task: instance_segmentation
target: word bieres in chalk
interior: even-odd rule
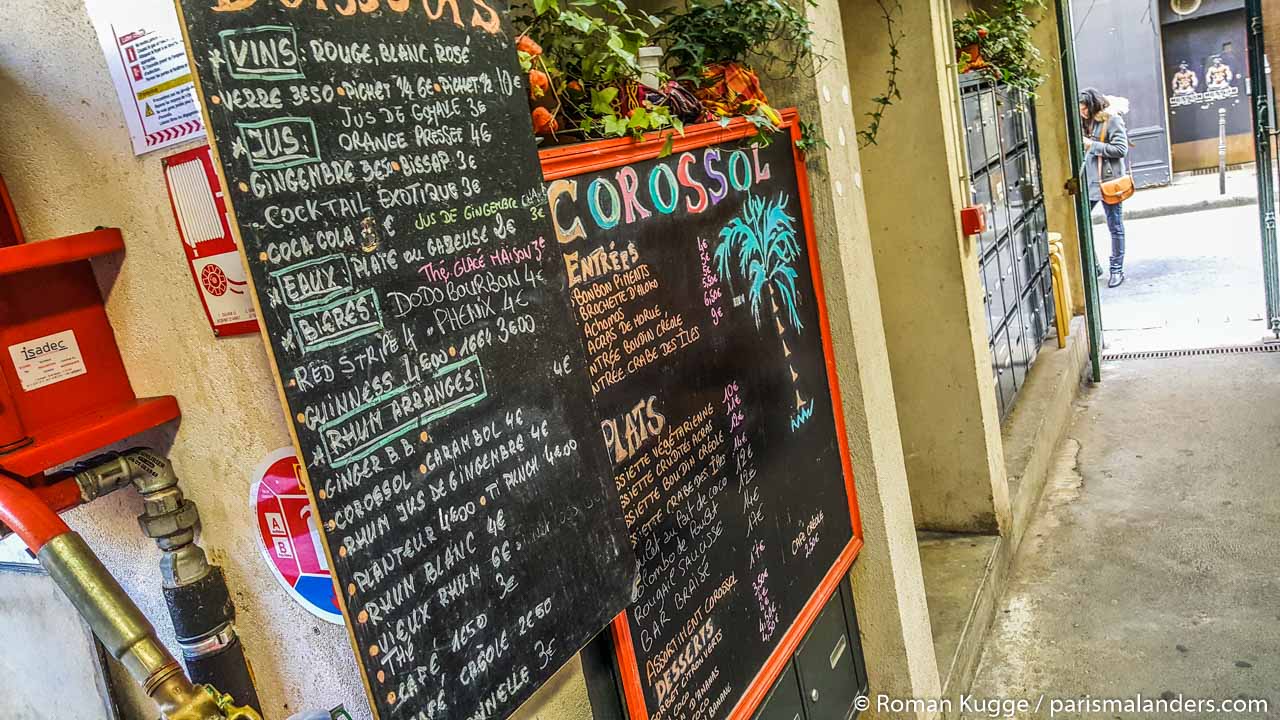
[[[384,3],[387,9],[396,13],[407,13],[415,3],[411,0],[337,0],[331,4],[325,0],[274,0],[288,10],[296,10],[305,5],[318,12],[335,12],[340,16],[374,13],[380,9]],[[501,16],[484,0],[468,0],[472,6],[468,25],[496,35],[501,30]],[[448,10],[450,22],[460,27],[464,27],[458,0],[419,0],[429,20],[440,21]],[[239,12],[254,6],[260,0],[218,0],[212,9],[216,12]],[[262,0],[264,4],[272,0]]]

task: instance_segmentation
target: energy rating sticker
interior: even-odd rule
[[[340,626],[343,622],[315,517],[301,477],[299,462],[292,447],[277,450],[268,455],[255,471],[250,491],[250,504],[257,521],[260,550],[276,578],[295,599],[315,616]]]

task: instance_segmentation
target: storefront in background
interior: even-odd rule
[[[1097,87],[1108,95],[1121,96],[1130,101],[1126,118],[1131,146],[1130,161],[1139,187],[1169,183],[1174,173],[1218,166],[1219,109],[1225,110],[1228,164],[1239,164],[1253,161],[1250,117],[1244,0],[1072,0],[1079,85]]]
[[[1248,67],[1246,49],[1246,24],[1243,0],[1172,0],[1161,7],[1161,26],[1172,163],[1175,172],[1217,167],[1219,160],[1220,122],[1225,122],[1227,162],[1231,164],[1251,162],[1254,156],[1248,98]]]

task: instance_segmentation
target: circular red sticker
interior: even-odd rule
[[[201,282],[208,293],[216,297],[220,297],[226,293],[228,289],[228,279],[221,267],[214,263],[209,263],[201,272]]]
[[[300,463],[293,448],[283,448],[270,454],[256,469],[250,491],[250,504],[257,521],[260,550],[277,579],[294,598],[317,617],[341,625],[343,621],[319,531],[319,522],[315,515],[301,478]]]

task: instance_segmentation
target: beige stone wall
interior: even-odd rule
[[[806,67],[791,81],[765,81],[770,100],[778,105],[795,105],[826,141],[829,147],[811,152],[807,163],[816,232],[849,444],[866,543],[850,575],[860,623],[872,694],[919,698],[940,696],[941,688],[923,582],[889,360],[889,354],[864,191],[864,175],[856,132],[867,120],[858,110],[860,101],[884,91],[882,74],[851,77],[850,64],[861,54],[869,51],[867,42],[847,43],[844,18],[849,6],[823,0],[806,11],[815,30],[814,45],[824,57],[815,72]],[[868,36],[880,33],[880,26],[866,26]],[[860,716],[870,720],[877,715],[871,710]]]
[[[898,78],[902,97],[885,111],[876,145],[861,151],[861,167],[866,180],[867,211],[914,516],[918,527],[938,531],[995,533],[1006,523],[1009,507],[978,262],[976,238],[963,235],[959,221],[960,209],[969,204],[949,2],[930,0],[903,4],[897,18],[902,71]],[[845,45],[859,50],[849,55],[850,80],[855,84],[864,77],[881,83],[889,52],[880,7],[868,2],[844,7]],[[871,93],[855,93],[853,110],[861,118],[871,109]]]

